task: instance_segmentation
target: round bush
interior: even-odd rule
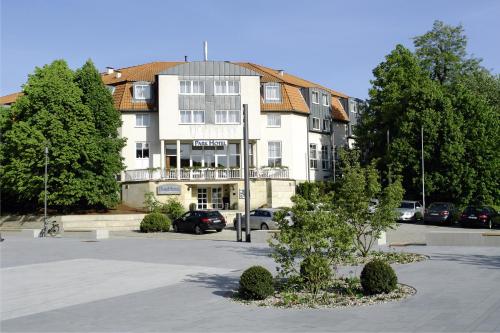
[[[242,297],[246,299],[253,300],[262,300],[266,298],[274,293],[273,276],[268,270],[261,266],[252,266],[243,272],[240,278],[240,287],[239,292]]]
[[[300,274],[304,282],[314,285],[318,287],[321,287],[331,279],[332,272],[328,259],[319,255],[310,255],[304,259],[301,263],[300,268]]]
[[[141,222],[140,227],[140,232],[161,232],[170,230],[171,222],[169,218],[165,215],[156,211],[145,216]]]
[[[382,293],[386,293],[390,292],[396,288],[397,284],[397,277],[392,267],[386,262],[381,260],[376,259],[366,264],[361,273],[360,280],[365,294],[372,295]]]

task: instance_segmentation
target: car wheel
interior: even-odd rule
[[[216,232],[220,232],[224,229],[216,229]]]
[[[199,225],[196,225],[194,228],[194,233],[198,235],[202,234],[203,232]]]
[[[261,230],[269,230],[269,228],[267,224],[263,223],[262,223],[260,227]]]

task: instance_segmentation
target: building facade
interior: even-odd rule
[[[143,207],[145,194],[152,191],[162,203],[175,196],[187,208],[194,206],[200,209],[223,209],[242,210],[244,202],[243,161],[243,104],[248,105],[249,125],[250,178],[251,208],[289,206],[297,183],[332,178],[336,147],[348,146],[350,109],[348,96],[317,84],[278,70],[251,63],[235,63],[223,61],[196,61],[192,62],[157,62],[120,69],[109,68],[101,77],[113,95],[115,106],[121,112],[122,124],[119,134],[128,140],[122,152],[126,170],[120,175],[122,203],[134,207]]]

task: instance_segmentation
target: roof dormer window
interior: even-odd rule
[[[265,102],[278,102],[281,100],[280,95],[280,88],[279,84],[275,83],[269,83],[264,85],[264,96]]]
[[[312,103],[315,104],[319,104],[319,93],[314,91],[312,93]]]
[[[151,99],[151,85],[147,84],[136,84],[138,85],[134,85],[134,99],[137,100],[147,100]]]

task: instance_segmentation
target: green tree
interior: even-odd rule
[[[333,212],[332,195],[319,195],[316,189],[309,194],[313,196],[306,199],[297,194],[292,199],[294,204],[291,210],[293,214],[292,221],[284,219],[286,212],[281,210],[275,215],[281,232],[275,234],[270,243],[273,252],[272,256],[278,265],[278,276],[289,278],[291,282],[301,281],[299,268],[301,262],[314,258],[316,262],[325,262],[330,266],[342,263],[354,253],[353,235],[352,230],[348,223]],[[304,285],[312,291],[318,291],[318,286],[323,286],[325,281],[317,281],[318,285],[307,285],[313,282],[309,281]],[[310,208],[309,200],[313,201],[318,204],[312,211]]]
[[[99,157],[99,146],[95,139],[96,133],[91,111],[82,101],[82,90],[74,83],[74,74],[63,60],[58,60],[41,68],[36,68],[33,74],[29,75],[28,81],[23,87],[23,94],[11,108],[11,114],[6,125],[7,131],[3,133],[1,171],[3,193],[8,193],[8,197],[1,201],[3,205],[11,209],[22,207],[33,209],[42,205],[44,196],[44,149],[47,144],[49,148],[48,199],[49,205],[60,210],[66,210],[78,207],[85,207],[103,204],[101,194],[95,192],[96,182],[93,171],[93,164]]]
[[[89,108],[92,114],[96,133],[95,139],[100,149],[93,162],[91,171],[94,173],[94,181],[95,189],[92,191],[100,197],[100,206],[109,207],[116,205],[119,200],[119,184],[114,177],[121,172],[124,167],[122,162],[121,151],[125,144],[125,140],[118,137],[118,129],[121,125],[120,113],[115,109],[113,102],[112,95],[103,83],[99,73],[90,59],[82,67],[76,71],[75,77],[75,81],[82,91],[82,103]]]
[[[340,184],[335,196],[334,204],[336,214],[350,225],[354,233],[354,243],[358,252],[365,258],[371,249],[376,240],[380,237],[382,233],[394,227],[396,223],[396,209],[399,205],[403,197],[403,189],[398,179],[383,188],[380,182],[379,173],[375,166],[375,161],[364,167],[360,165],[357,151],[349,152],[354,158],[341,157],[345,161],[350,161],[343,167],[343,176],[340,180]],[[372,199],[378,199],[378,204],[374,212],[370,207]]]
[[[432,31],[415,38],[415,54],[399,44],[374,71],[369,106],[356,129],[358,146],[364,153],[367,163],[375,158],[379,161],[377,167],[383,171],[386,179],[392,174],[401,173],[403,186],[409,197],[417,198],[421,197],[420,130],[423,125],[424,132],[424,149],[426,193],[429,200],[448,200],[463,204],[473,201],[488,203],[498,203],[500,199],[498,191],[499,141],[499,106],[500,86],[498,78],[479,66],[479,59],[468,58],[465,51],[466,39],[461,26],[451,27],[436,21]]]
[[[462,25],[454,26],[447,25],[441,21],[435,20],[432,30],[427,32],[423,35],[414,38],[414,44],[416,48],[416,56],[420,59],[422,67],[428,71],[432,79],[437,81],[442,84],[449,83],[456,79],[459,76],[477,70],[481,59],[467,58],[466,45],[467,47],[467,40]]]

